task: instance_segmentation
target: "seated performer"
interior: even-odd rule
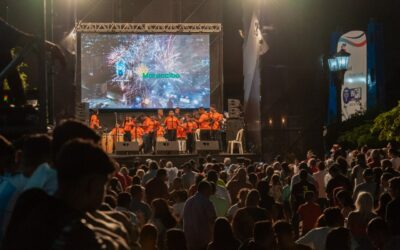
[[[100,125],[100,121],[98,115],[99,114],[98,110],[94,110],[90,118],[90,122],[89,127],[95,130],[97,130],[101,128]]]
[[[125,141],[123,140],[125,132],[123,126],[117,123],[113,129],[111,130],[111,134],[113,138],[114,146],[115,148],[115,143],[117,142],[121,142]]]
[[[143,126],[144,133],[143,137],[144,149],[144,153],[151,153],[154,145],[155,139],[155,124],[156,126],[154,119],[147,115],[144,115]]]
[[[195,137],[195,132],[198,127],[196,122],[194,118],[189,116],[190,115],[186,115],[186,121],[184,124],[184,125],[186,132],[186,138],[187,136],[186,143],[186,148],[189,153],[193,153],[194,149]]]
[[[211,123],[210,125],[211,119],[211,118],[210,114],[206,112],[206,111],[202,106],[201,108],[200,106],[199,111],[200,116],[198,121],[200,130],[200,139],[203,140],[210,140],[211,138],[210,132],[211,128]]]
[[[179,123],[178,117],[177,119],[174,114],[174,111],[171,110],[169,113],[168,117],[165,118],[166,134],[166,139],[169,141],[174,141],[176,140],[177,130]]]
[[[158,142],[162,142],[166,141],[165,134],[165,130],[163,126],[161,125],[160,124],[157,128],[156,137],[156,141]]]

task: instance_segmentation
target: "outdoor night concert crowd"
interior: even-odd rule
[[[140,152],[147,154],[155,152],[155,142],[174,141],[179,141],[179,148],[181,153],[194,153],[195,144],[195,140],[213,140],[218,142],[222,147],[221,135],[220,133],[225,120],[223,115],[217,111],[215,105],[211,104],[208,112],[202,107],[192,113],[181,114],[180,109],[178,107],[168,112],[165,117],[163,109],[159,109],[155,115],[147,114],[143,114],[136,117],[126,116],[123,122],[116,121],[115,126],[110,132],[105,133],[101,123],[98,111],[92,111],[89,126],[100,134],[102,134],[102,147],[106,152],[111,153],[115,150],[115,142],[137,142],[140,148]]]
[[[135,161],[127,165],[119,165],[110,158],[99,145],[101,137],[86,125],[72,120],[67,120],[57,126],[51,135],[43,134],[28,135],[11,143],[2,136],[0,140],[0,223],[1,249],[166,249],[173,250],[188,249],[192,250],[209,249],[286,249],[346,250],[355,249],[400,249],[400,158],[396,147],[393,143],[382,149],[370,149],[366,146],[354,151],[344,151],[338,144],[332,147],[330,156],[323,160],[310,151],[296,162],[287,162],[279,155],[270,163],[255,163],[246,158],[239,158],[236,163],[227,157],[220,163],[210,155],[198,162],[191,160],[178,167],[166,160],[155,161],[150,158],[143,162]]]

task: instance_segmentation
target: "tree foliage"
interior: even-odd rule
[[[379,147],[383,145],[383,143],[379,141],[377,136],[375,133],[371,133],[371,129],[373,125],[371,121],[367,121],[366,123],[356,127],[344,132],[339,136],[338,141],[341,145],[346,147],[347,148],[352,148],[361,147],[365,145],[367,145],[370,147]]]
[[[390,110],[386,112],[382,113],[375,118],[374,121],[371,131],[372,132],[378,134],[378,136],[379,140],[384,141],[393,141],[400,142],[400,101],[397,106]]]

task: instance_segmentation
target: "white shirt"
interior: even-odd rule
[[[306,245],[314,249],[315,250],[325,250],[325,245],[327,236],[330,231],[335,228],[327,227],[320,227],[311,230],[305,235],[297,240],[296,243]],[[352,237],[352,250],[355,250],[358,246],[358,245]]]
[[[315,173],[313,175],[314,180],[317,182],[318,186],[318,191],[319,197],[317,198],[327,198],[327,195],[325,191],[326,184],[325,183],[325,177],[327,173],[326,169]]]

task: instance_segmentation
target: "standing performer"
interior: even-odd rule
[[[112,129],[111,134],[113,137],[114,147],[115,149],[115,143],[118,142],[123,142],[124,134],[125,132],[123,126],[117,123],[113,129]]]
[[[176,107],[174,113],[175,113],[175,117],[178,117],[176,118],[181,119],[180,108],[178,107]]]
[[[216,109],[216,107],[213,103],[210,107],[210,113],[209,113],[211,121],[211,139],[214,140],[219,140],[219,134],[221,127],[221,123],[223,119],[223,115],[217,112]]]
[[[186,138],[187,136],[186,143],[186,148],[189,153],[193,153],[194,151],[195,136],[195,132],[198,127],[196,122],[194,118],[193,118],[188,115],[186,115],[186,122],[184,126],[186,130]]]
[[[211,117],[209,113],[207,113],[203,107],[200,107],[199,110],[200,117],[198,121],[200,130],[200,139],[203,140],[210,140],[211,138],[210,134],[211,126],[210,121],[211,123]]]
[[[141,151],[143,147],[143,139],[144,131],[142,127],[138,124],[134,123],[134,124],[131,131],[130,130],[131,137],[131,141],[135,141],[138,142],[139,147],[139,151]]]
[[[89,123],[90,128],[95,129],[93,130],[97,130],[101,128],[100,125],[100,121],[98,116],[99,112],[98,110],[94,110],[90,118],[90,125]]]
[[[134,121],[132,117],[126,116],[128,117],[125,117],[124,125],[123,125],[125,133],[124,136],[124,141],[131,141],[131,131],[133,127],[134,123]]]
[[[186,131],[186,122],[184,117],[183,117],[179,119],[179,124],[177,128],[177,139],[179,147],[179,151],[182,153],[186,152],[186,136],[187,138]]]
[[[169,110],[169,115],[165,120],[165,125],[167,130],[166,132],[166,136],[168,141],[175,141],[176,139],[177,134],[177,130],[179,123],[179,119],[174,116],[174,112],[171,110],[170,112]]]
[[[155,122],[152,118],[145,114],[143,124],[144,134],[143,138],[144,148],[144,153],[150,153],[152,152],[152,148],[154,144],[155,138]]]

